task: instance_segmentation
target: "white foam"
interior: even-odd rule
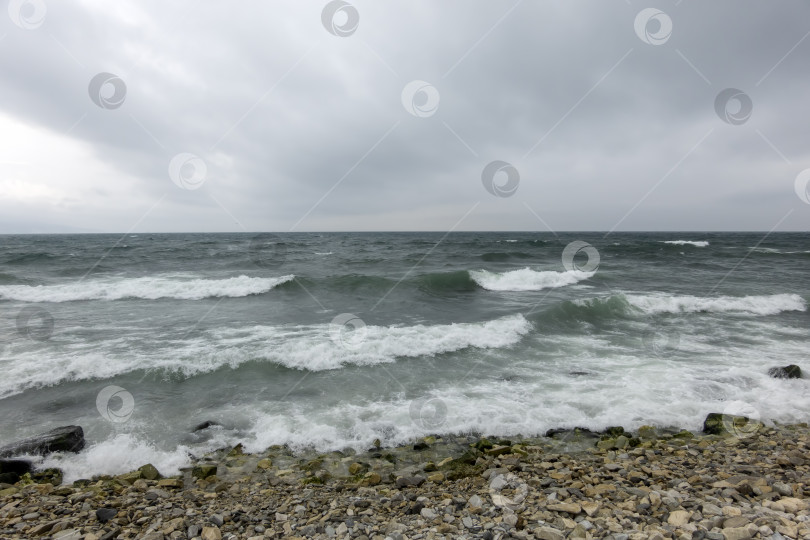
[[[776,294],[770,295],[735,297],[729,296],[707,297],[663,295],[626,295],[627,301],[633,306],[648,314],[709,312],[718,313],[740,313],[758,315],[773,315],[786,311],[806,311],[806,300],[797,294]]]
[[[250,361],[269,362],[295,369],[318,371],[337,369],[345,365],[370,365],[395,362],[399,358],[430,356],[471,348],[489,349],[512,346],[531,330],[532,324],[519,314],[479,323],[461,323],[440,325],[386,326],[368,325],[356,335],[348,335],[345,347],[334,335],[335,327],[329,324],[309,326],[264,326],[212,329],[199,337],[177,340],[152,341],[148,353],[136,345],[129,347],[127,342],[114,337],[106,342],[59,347],[44,355],[38,350],[18,351],[12,350],[0,362],[0,367],[6,376],[0,379],[0,399],[37,387],[52,386],[63,382],[111,378],[138,370],[158,370],[190,377],[228,367],[233,368]],[[131,335],[132,342],[147,339],[147,335]]]
[[[709,241],[700,241],[678,240],[673,240],[669,241],[662,241],[666,244],[679,245],[691,245],[697,247],[705,247],[709,245]]]
[[[63,482],[70,483],[81,478],[88,479],[95,475],[115,475],[134,470],[145,464],[150,463],[156,467],[160,473],[167,476],[180,474],[180,468],[189,464],[189,447],[179,446],[172,450],[159,450],[150,441],[128,434],[120,434],[112,438],[91,445],[78,454],[52,454],[43,458],[35,458],[38,467],[56,467],[63,471]]]
[[[458,323],[446,325],[382,326],[366,326],[356,338],[348,337],[349,348],[342,346],[326,334],[333,329],[320,327],[315,329],[315,335],[306,335],[305,339],[287,339],[264,349],[264,353],[271,356],[275,362],[291,368],[319,371],[338,368],[348,364],[357,365],[369,365],[394,362],[398,358],[429,356],[456,351],[472,347],[484,349],[506,347],[517,343],[533,326],[520,314],[481,323]]]
[[[806,341],[772,339],[773,332],[763,332],[761,346],[753,347],[740,339],[755,322],[749,319],[731,325],[728,345],[718,350],[714,333],[699,332],[700,325],[682,335],[678,347],[660,358],[646,350],[641,360],[638,351],[600,335],[534,335],[530,348],[545,351],[540,362],[530,354],[508,357],[508,362],[471,365],[469,375],[435,385],[430,376],[382,399],[364,386],[356,390],[323,386],[325,398],[258,399],[239,404],[214,405],[204,413],[215,419],[231,419],[239,428],[215,430],[215,439],[186,445],[177,442],[177,424],[186,425],[187,417],[166,403],[167,420],[175,425],[164,433],[162,425],[145,435],[118,435],[102,442],[93,443],[81,454],[48,457],[42,465],[64,468],[67,482],[101,473],[120,474],[150,462],[164,474],[175,474],[187,461],[187,450],[198,456],[212,448],[231,446],[241,441],[249,452],[260,452],[274,444],[287,444],[294,450],[313,448],[320,452],[350,448],[366,450],[378,437],[384,445],[401,444],[432,433],[457,434],[476,432],[497,436],[538,435],[551,428],[579,426],[595,430],[618,424],[632,431],[642,425],[677,426],[698,431],[708,412],[731,412],[742,403],[750,416],[785,423],[805,421],[810,413],[810,382],[806,379],[775,379],[768,376],[766,366],[796,363],[806,370]],[[389,380],[390,373],[376,373],[368,382]],[[131,421],[119,427],[144,433],[143,426],[132,426]],[[571,376],[572,371],[585,372],[585,376]],[[633,386],[634,392],[621,391]]]
[[[55,285],[42,285],[38,286],[18,285],[0,286],[0,298],[28,302],[63,302],[83,300],[117,300],[129,298],[150,300],[162,298],[170,298],[188,300],[197,300],[209,297],[238,297],[266,293],[278,285],[294,279],[294,275],[269,278],[250,277],[243,275],[237,277],[221,279],[188,279],[175,276],[165,276],[117,279],[101,279],[81,281]]]
[[[556,288],[574,284],[580,281],[588,279],[593,276],[595,272],[567,271],[562,272],[552,271],[536,271],[527,267],[519,270],[508,271],[503,273],[496,273],[485,270],[469,271],[470,278],[483,288],[492,291],[536,291],[548,288]]]

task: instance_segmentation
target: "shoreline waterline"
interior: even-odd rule
[[[763,539],[768,531],[794,538],[810,536],[810,429],[807,424],[767,426],[720,415],[708,427],[719,434],[695,434],[681,430],[646,428],[637,433],[625,433],[617,427],[602,435],[580,430],[560,430],[550,438],[515,440],[482,437],[426,438],[411,445],[393,448],[375,447],[361,453],[296,454],[283,447],[272,447],[258,454],[245,454],[241,446],[210,453],[174,477],[162,478],[154,467],[145,466],[129,473],[79,481],[70,486],[54,486],[42,477],[43,483],[0,489],[0,533],[9,538],[25,538],[32,532],[76,531],[76,538],[142,538],[195,538],[207,530],[205,538],[381,538],[431,533],[436,538],[604,538],[678,537],[682,534]],[[61,501],[62,515],[51,515],[44,501]]]

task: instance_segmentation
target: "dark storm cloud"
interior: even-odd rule
[[[66,166],[57,188],[73,192],[78,201],[56,208],[50,198],[27,197],[24,213],[57,215],[61,226],[104,230],[206,230],[481,229],[588,229],[769,229],[791,210],[781,229],[807,229],[809,207],[794,194],[793,179],[810,164],[809,128],[801,117],[810,83],[805,71],[810,53],[810,5],[799,0],[770,6],[759,2],[653,3],[672,20],[672,34],[659,45],[644,43],[633,28],[637,14],[651,5],[637,2],[502,3],[480,2],[355,2],[360,24],[350,36],[335,37],[321,23],[323,3],[142,3],[48,2],[43,25],[26,31],[7,16],[0,24],[0,95],[7,139],[20,123],[44,135],[37,151],[45,162],[54,152],[54,135],[88,148],[93,159]],[[482,186],[481,171],[493,159],[512,163],[520,173],[520,186],[513,197],[495,198]],[[201,157],[207,172],[203,187],[186,192],[173,183],[168,171],[170,159],[184,151]],[[752,117],[740,125],[725,124],[715,112],[715,96],[729,86],[743,91],[753,101]],[[127,88],[120,108],[97,107],[87,92],[91,79],[102,71],[119,76]],[[402,89],[416,79],[432,84],[440,101],[434,114],[412,115],[401,102]],[[28,182],[50,185],[57,179],[0,165],[4,178],[15,178],[17,193]],[[18,202],[6,202],[6,221],[22,208]],[[15,156],[4,154],[0,162],[15,162]]]

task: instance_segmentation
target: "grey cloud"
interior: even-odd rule
[[[662,182],[620,225],[626,229],[769,229],[790,207],[796,210],[781,228],[806,229],[809,209],[792,192],[793,177],[810,164],[809,128],[800,116],[810,85],[806,72],[810,38],[804,39],[810,6],[799,0],[772,5],[727,0],[710,4],[655,2],[673,21],[672,37],[659,47],[641,42],[633,30],[634,17],[647,3],[502,4],[485,2],[355,2],[361,20],[356,33],[343,38],[330,35],[321,24],[322,3],[250,2],[235,6],[211,3],[123,3],[114,10],[101,3],[49,2],[46,23],[36,30],[20,30],[9,20],[0,21],[0,99],[3,113],[28,124],[90,145],[98,161],[139,182],[138,195],[124,196],[108,184],[98,188],[121,213],[116,220],[102,208],[60,214],[62,228],[91,226],[104,232],[126,229],[158,200],[162,201],[141,226],[143,230],[240,230],[231,215],[250,230],[289,230],[328,192],[296,230],[377,229],[448,228],[479,202],[460,229],[545,229],[526,204],[557,230],[610,230],[658,181]],[[482,168],[496,158],[516,165],[522,184],[511,200],[497,200],[479,183]],[[207,162],[208,178],[198,191],[181,191],[168,178],[168,161],[179,152],[192,152]],[[715,96],[726,87],[740,88],[750,96],[754,107],[751,119],[741,126],[725,125],[714,113]],[[441,98],[437,113],[424,119],[409,115],[399,100],[403,87],[416,78],[434,84]],[[126,100],[119,109],[106,110],[93,105],[87,88],[92,76],[102,71],[117,74],[127,83]]]

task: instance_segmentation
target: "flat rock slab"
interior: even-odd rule
[[[83,429],[79,426],[63,426],[31,438],[22,440],[0,448],[0,457],[6,457],[14,455],[27,454],[31,454],[46,455],[53,452],[77,452],[83,449],[85,445],[85,440],[83,434]]]

